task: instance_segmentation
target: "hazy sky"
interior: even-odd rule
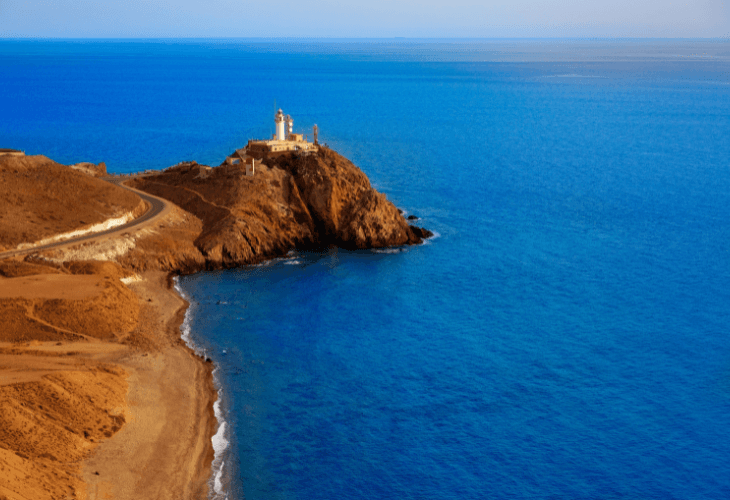
[[[419,37],[721,37],[730,39],[730,0],[387,0],[271,0],[267,1],[227,0],[0,0],[0,37]]]

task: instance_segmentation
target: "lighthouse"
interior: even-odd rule
[[[289,115],[284,114],[283,110],[279,109],[275,114],[275,132],[271,140],[249,140],[247,145],[243,150],[244,154],[260,160],[268,153],[279,153],[287,151],[293,151],[308,154],[319,150],[318,145],[308,142],[303,134],[299,133],[294,133],[293,124],[293,118]],[[238,156],[232,155],[226,159],[227,164],[232,165],[242,161],[243,156]],[[315,142],[318,138],[318,130],[315,124],[314,132]],[[251,172],[253,172],[253,164],[251,164]]]
[[[275,139],[281,141],[286,140],[286,134],[285,117],[283,113],[282,109],[279,109],[275,116],[275,122],[276,130]]]

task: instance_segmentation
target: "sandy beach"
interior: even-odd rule
[[[158,499],[206,498],[210,467],[213,457],[211,438],[217,426],[212,407],[216,397],[212,379],[212,365],[194,354],[180,339],[180,327],[188,304],[169,287],[166,274],[161,272],[147,272],[141,281],[131,284],[132,288],[144,302],[149,299],[149,325],[141,335],[150,344],[149,352],[137,353],[119,360],[119,364],[129,373],[129,392],[127,398],[131,418],[119,433],[109,440],[101,444],[84,464],[83,477],[88,486],[89,500],[113,498]]]
[[[180,327],[188,304],[170,287],[167,273],[151,270],[129,285],[141,304],[137,324],[124,339],[79,339],[75,341],[0,342],[0,402],[4,431],[0,430],[0,497],[8,500],[53,498],[104,499],[206,499],[213,453],[211,438],[217,426],[212,407],[216,397],[212,379],[212,364],[195,355],[180,339]],[[74,300],[91,299],[103,278],[97,275],[38,274],[21,278],[0,278],[0,298],[30,299],[63,297]],[[92,429],[94,423],[104,423],[104,416],[117,424]],[[19,280],[26,286],[9,288]]]

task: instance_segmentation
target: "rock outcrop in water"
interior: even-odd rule
[[[347,159],[327,148],[322,148],[318,153],[307,155],[284,153],[261,158],[254,176],[246,176],[243,164],[225,165],[213,168],[192,162],[172,167],[157,175],[137,179],[132,183],[134,187],[169,200],[200,220],[201,228],[192,245],[200,255],[188,245],[184,255],[167,252],[160,246],[159,251],[166,254],[157,259],[165,270],[189,271],[197,267],[218,268],[249,264],[284,255],[292,249],[307,250],[335,246],[347,249],[362,249],[417,244],[430,235],[428,231],[409,225],[397,208],[382,194],[373,189],[364,173]],[[139,265],[156,259],[136,257],[132,259]]]

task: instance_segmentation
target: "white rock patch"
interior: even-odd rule
[[[130,283],[142,281],[142,278],[138,275],[134,275],[129,277],[121,278],[120,277],[120,281],[126,285],[130,284]]]
[[[57,242],[63,241],[71,238],[104,231],[120,226],[134,219],[132,212],[129,212],[118,218],[108,219],[103,222],[90,226],[90,227],[56,235],[33,243],[24,243],[18,246],[15,250],[22,250]]]

